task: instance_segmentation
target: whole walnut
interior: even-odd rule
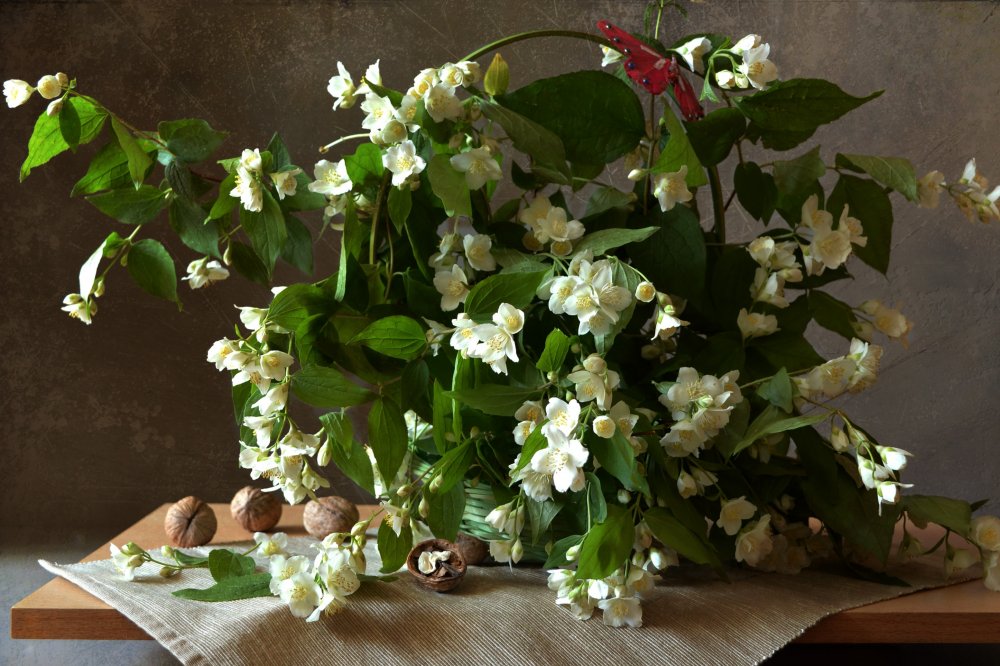
[[[246,486],[237,492],[230,503],[231,516],[245,529],[251,532],[260,532],[269,530],[277,524],[282,514],[281,501],[275,493],[267,493],[252,486]]]
[[[208,504],[195,496],[188,496],[178,501],[168,509],[164,522],[165,531],[173,545],[186,548],[203,545],[212,540],[217,528],[217,521],[214,512]]]
[[[459,532],[455,544],[463,558],[468,565],[477,565],[484,561],[489,554],[489,547],[487,543],[475,537]]]
[[[359,520],[359,513],[357,507],[350,501],[338,496],[330,496],[316,499],[308,502],[304,510],[303,517],[304,527],[309,534],[318,539],[322,539],[333,532],[348,533]]]

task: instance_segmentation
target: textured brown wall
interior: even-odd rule
[[[115,224],[66,194],[86,164],[80,157],[62,156],[18,185],[17,172],[39,103],[0,113],[0,217],[4,253],[0,283],[5,387],[0,396],[5,476],[0,492],[5,528],[121,526],[159,503],[191,493],[222,501],[246,480],[238,467],[226,378],[203,361],[206,348],[237,321],[233,304],[263,304],[267,292],[237,279],[193,293],[183,287],[184,313],[141,294],[122,271],[114,272],[93,327],[84,327],[58,311],[61,296],[75,288],[77,268]],[[30,79],[61,69],[78,78],[83,89],[144,128],[159,120],[196,116],[232,133],[224,153],[265,144],[274,129],[281,131],[300,165],[312,165],[317,145],[358,127],[359,111],[332,113],[325,85],[339,58],[356,74],[379,56],[385,80],[402,87],[418,68],[451,60],[503,33],[558,26],[592,30],[595,19],[609,17],[633,29],[640,25],[643,2],[372,2],[320,3],[97,2],[9,3],[0,4],[0,75]],[[982,170],[1000,179],[996,105],[1000,83],[1000,51],[993,3],[827,2],[713,2],[692,6],[689,19],[671,18],[665,32],[674,36],[705,28],[738,36],[754,30],[770,41],[783,78],[820,75],[857,94],[887,87],[886,95],[816,136],[829,159],[835,150],[911,156],[920,171],[936,167],[956,176],[968,156],[978,156]],[[1000,361],[994,342],[1000,322],[996,287],[1000,228],[969,224],[951,207],[927,212],[898,206],[891,284],[863,268],[844,294],[854,303],[871,294],[901,304],[916,324],[909,350],[891,345],[885,365],[891,370],[875,389],[848,404],[884,441],[917,452],[909,477],[919,491],[951,493],[972,499],[997,494]],[[515,83],[596,63],[595,48],[571,40],[526,43],[506,50]],[[328,269],[333,249],[330,235],[319,248]],[[841,343],[823,339],[824,353],[841,353]],[[185,263],[192,253],[177,247]]]

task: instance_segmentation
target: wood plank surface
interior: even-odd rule
[[[920,592],[838,613],[824,619],[804,633],[796,643],[1000,643],[1000,594],[986,590],[979,579],[964,583]],[[150,639],[147,634],[115,610],[68,581],[57,577],[14,605],[11,610],[11,637],[17,639],[94,639],[109,640]],[[109,557],[109,543],[120,545],[132,540],[148,550],[166,543],[163,521],[168,505],[163,505],[84,559],[90,561]],[[218,530],[212,543],[217,544],[248,540],[251,536],[233,520],[227,504],[212,504],[218,519]],[[294,535],[305,534],[302,525],[302,506],[284,506],[281,520],[275,530]],[[933,543],[934,529],[932,525],[924,535],[925,542]],[[362,516],[371,515],[375,506],[360,506]]]

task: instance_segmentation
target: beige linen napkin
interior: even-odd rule
[[[447,595],[430,592],[417,585],[404,570],[395,583],[367,583],[350,598],[346,611],[310,624],[292,616],[277,597],[205,604],[173,597],[170,592],[187,587],[207,587],[213,581],[204,569],[185,571],[169,580],[158,577],[156,565],[143,565],[134,583],[123,580],[109,560],[64,565],[40,561],[44,568],[74,583],[121,612],[187,664],[241,665],[260,664],[402,665],[453,666],[464,664],[528,665],[666,664],[735,666],[760,663],[825,616],[838,611],[944,584],[940,567],[914,561],[899,572],[914,587],[900,588],[862,581],[814,568],[797,575],[767,574],[744,570],[732,571],[733,584],[721,581],[710,572],[687,567],[672,573],[644,598],[642,629],[615,629],[602,625],[599,613],[586,623],[575,620],[567,609],[554,605],[555,593],[546,588],[546,572],[535,568],[471,567],[460,587]],[[290,538],[290,551],[310,555],[311,538]],[[377,571],[378,555],[370,544],[369,571]]]

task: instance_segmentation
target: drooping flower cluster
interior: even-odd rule
[[[579,320],[578,334],[607,335],[618,321],[620,313],[632,303],[632,296],[626,288],[616,283],[611,262],[605,259],[594,261],[592,252],[587,251],[575,256],[569,266],[567,274],[545,282],[539,289],[538,297],[548,301],[549,310],[555,314],[567,314],[575,317]]]
[[[802,377],[794,377],[793,381],[801,399],[812,401],[835,398],[847,391],[860,392],[875,382],[883,350],[880,346],[868,343],[855,338],[851,340],[849,354],[832,359],[814,368]]]
[[[477,358],[488,364],[495,373],[507,375],[507,360],[518,362],[517,350],[514,338],[524,326],[524,312],[507,303],[502,303],[492,318],[492,323],[478,324],[464,312],[451,322],[455,327],[450,339],[450,346],[457,350],[466,358]]]
[[[50,116],[57,116],[63,107],[63,95],[70,87],[71,82],[69,76],[61,71],[56,74],[42,76],[34,87],[27,82],[17,79],[6,80],[3,85],[3,92],[8,108],[15,108],[28,102],[36,90],[42,98],[50,101],[45,113]]]
[[[711,375],[700,375],[695,368],[684,367],[679,370],[676,382],[657,385],[660,392],[659,401],[670,410],[674,423],[659,442],[669,456],[681,458],[697,454],[728,424],[732,408],[744,400],[738,384],[739,371],[733,371],[718,378]]]
[[[770,53],[770,45],[762,41],[761,36],[754,34],[750,34],[741,39],[728,50],[720,50],[717,55],[721,58],[727,58],[734,67],[730,70],[720,70],[716,72],[716,82],[721,88],[728,89],[737,88],[744,89],[750,87],[757,89],[763,89],[778,78],[778,73],[775,64],[769,59]],[[741,58],[738,65],[733,56]]]
[[[997,205],[1000,200],[1000,185],[987,193],[989,181],[978,172],[975,158],[968,161],[959,180],[951,184],[945,183],[943,174],[939,171],[931,171],[917,181],[917,190],[919,205],[926,208],[935,208],[939,205],[940,193],[946,191],[966,217],[970,220],[977,219],[984,223],[1000,219],[1000,210]]]
[[[538,195],[518,213],[518,219],[527,229],[522,241],[526,248],[533,251],[541,251],[548,245],[551,252],[557,256],[568,256],[572,251],[574,241],[582,237],[585,232],[583,224],[577,220],[571,219],[566,209],[553,205],[547,196]]]
[[[309,622],[317,621],[323,614],[334,615],[345,607],[348,597],[360,588],[359,575],[364,575],[366,564],[363,549],[365,537],[364,532],[365,523],[360,523],[351,534],[331,534],[313,546],[318,552],[313,560],[301,555],[290,555],[281,548],[261,552],[269,557],[268,563],[271,576],[270,591],[288,605],[292,614]],[[269,543],[273,543],[275,537],[285,537],[281,533],[270,536]]]
[[[818,208],[818,195],[812,195],[803,203],[800,233],[811,233],[811,243],[800,245],[807,274],[812,275],[821,275],[825,269],[836,269],[846,262],[852,251],[852,245],[863,247],[867,245],[867,239],[863,234],[861,222],[849,215],[849,207],[845,205],[835,229],[832,213]]]
[[[751,295],[754,301],[766,303],[779,308],[785,308],[789,305],[784,292],[785,282],[800,282],[803,278],[802,267],[798,262],[794,253],[797,245],[793,242],[777,242],[769,236],[762,236],[753,240],[746,248],[758,266],[751,287]]]

